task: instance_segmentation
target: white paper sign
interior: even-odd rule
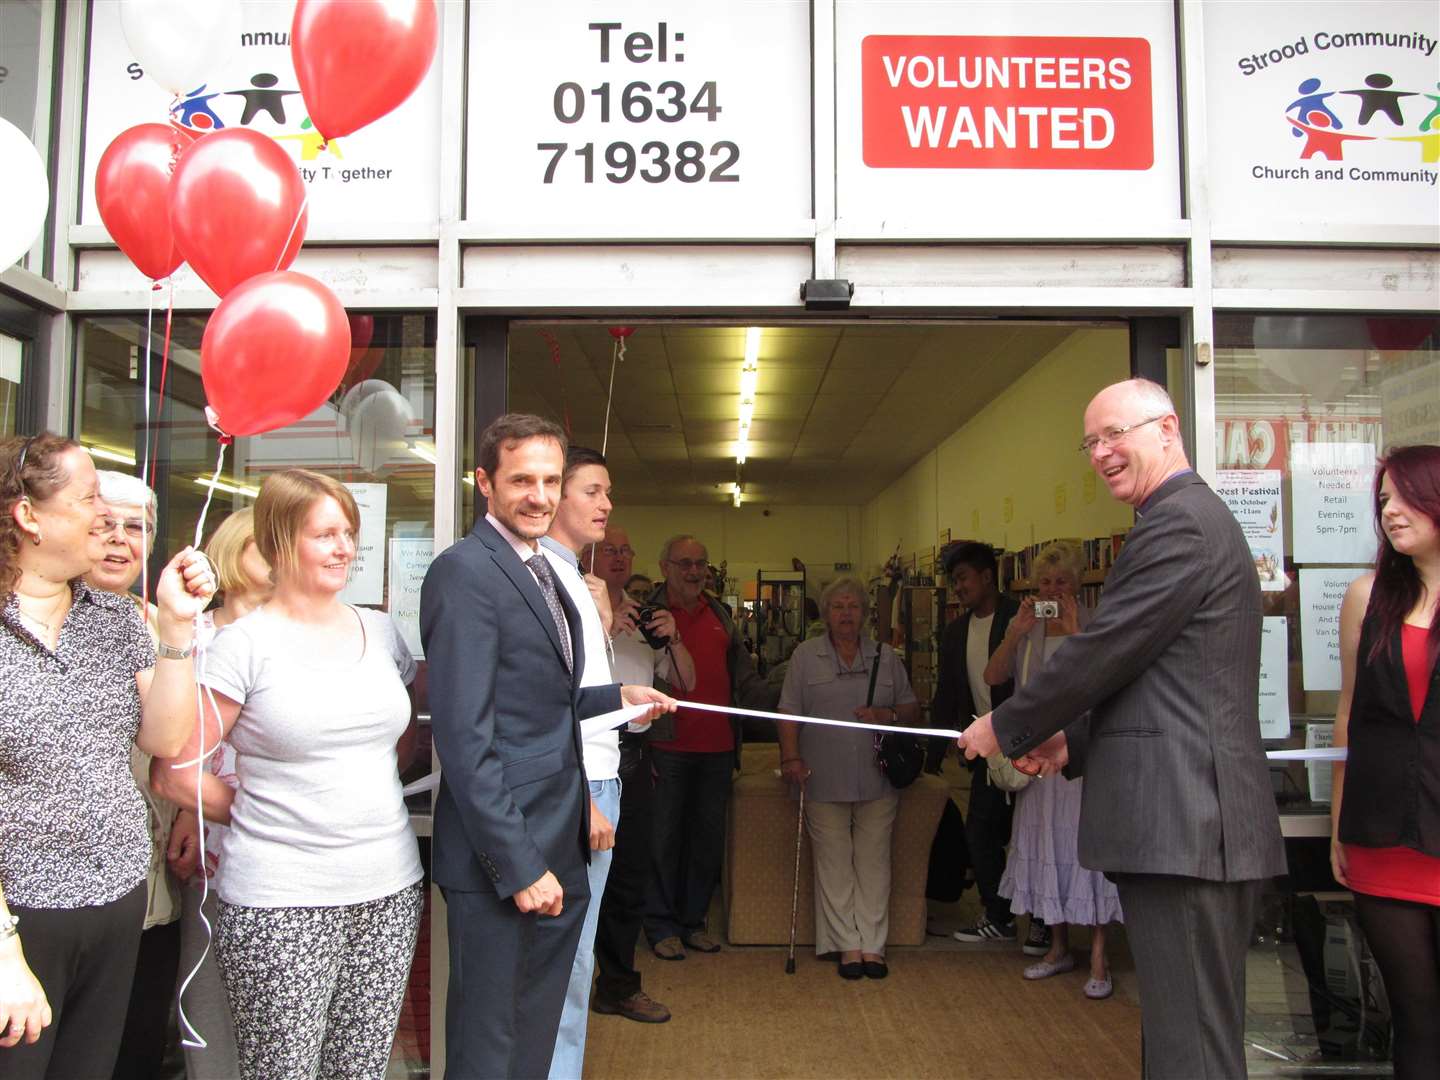
[[[367,226],[375,222],[436,223],[439,215],[440,55],[416,91],[395,110],[350,135],[332,140],[326,146],[309,121],[294,72],[289,39],[295,0],[241,0],[242,32],[238,46],[202,87],[186,93],[171,111],[172,96],[142,72],[124,38],[118,2],[88,4],[92,24],[87,83],[82,221],[99,223],[94,184],[99,159],[116,135],[135,124],[173,120],[200,133],[235,127],[249,128],[276,140],[292,157],[308,187],[309,228],[332,225]],[[224,215],[229,209],[218,205],[211,212]]]
[[[347,487],[355,498],[360,514],[360,528],[355,559],[352,565],[349,581],[339,597],[343,602],[364,605],[381,605],[384,601],[384,565],[388,488],[384,483],[347,483]]]
[[[1296,563],[1372,563],[1376,552],[1372,495],[1376,453],[1372,443],[1352,442],[1342,443],[1298,442],[1290,446],[1293,513],[1293,548]]]
[[[1302,687],[1308,691],[1337,691],[1341,687],[1339,622],[1341,604],[1347,589],[1354,580],[1368,571],[1364,568],[1318,569],[1301,568],[1299,572],[1302,644]]]
[[[1291,732],[1291,717],[1289,703],[1288,653],[1288,618],[1282,617],[1263,617],[1262,628],[1259,686],[1259,715],[1262,740],[1286,738]]]
[[[1308,776],[1311,802],[1330,804],[1332,797],[1333,762],[1318,759],[1305,761]],[[1334,723],[1306,723],[1306,749],[1332,748]]]
[[[404,641],[417,659],[423,659],[424,655],[419,628],[419,618],[421,587],[427,570],[433,558],[433,538],[391,538],[389,545],[388,591],[388,612],[399,628]]]
[[[1278,470],[1231,470],[1218,471],[1216,491],[1224,500],[1240,525],[1249,544],[1262,591],[1284,591],[1286,584],[1284,572],[1284,518],[1282,502],[1282,472]]]
[[[1422,444],[1440,444],[1440,362],[1433,358],[1434,353],[1417,353],[1384,365],[1380,383],[1383,426],[1388,446],[1408,446]]]
[[[1350,0],[1318,4],[1310,0],[1268,0],[1262,3],[1204,3],[1205,94],[1209,128],[1207,177],[1215,222],[1234,228],[1303,224],[1315,226],[1317,237],[1335,225],[1423,226],[1432,232],[1440,222],[1436,118],[1437,40],[1440,36],[1440,7],[1431,0]]]
[[[470,220],[555,226],[664,229],[692,233],[699,222],[755,223],[811,217],[810,5],[792,0],[720,5],[703,0],[617,0],[601,6],[565,0],[492,0],[470,6],[467,208]]]

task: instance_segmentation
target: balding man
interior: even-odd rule
[[[1261,596],[1247,541],[1229,509],[1188,465],[1173,404],[1162,386],[1135,378],[1106,388],[1087,407],[1081,449],[1116,498],[1135,507],[1138,520],[1110,574],[1100,605],[1086,630],[1065,639],[1049,663],[1010,699],[969,726],[962,741],[967,757],[1002,752],[1022,765],[1086,777],[1079,836],[1079,862],[1112,878],[1118,887],[1141,994],[1144,1072],[1147,1077],[1244,1077],[1245,956],[1263,880],[1286,871],[1282,839],[1261,741],[1257,707]]]
[[[739,748],[739,725],[726,714],[682,708],[675,714],[673,738],[664,739],[657,728],[650,735],[656,774],[654,813],[654,876],[644,929],[655,955],[668,960],[683,960],[688,952],[718,953],[720,944],[706,932],[705,920],[722,865],[726,809]],[[728,610],[704,590],[708,567],[707,549],[695,536],[679,535],[668,540],[660,552],[660,568],[665,579],[649,600],[667,607],[696,667],[694,685],[673,687],[676,697],[709,704],[774,710],[780,691],[760,677]]]

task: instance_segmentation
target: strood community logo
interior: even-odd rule
[[[1391,75],[1376,70],[1355,81],[1357,85],[1326,87],[1318,77],[1309,77],[1298,83],[1297,96],[1284,110],[1284,122],[1297,142],[1300,160],[1322,159],[1334,163],[1375,154],[1379,144],[1410,143],[1416,146],[1419,164],[1440,163],[1440,93],[1397,87]]]

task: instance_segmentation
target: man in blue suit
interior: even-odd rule
[[[674,700],[648,686],[578,686],[585,655],[579,617],[538,539],[549,529],[558,504],[567,442],[562,429],[541,417],[512,413],[495,420],[481,436],[475,478],[489,510],[466,537],[436,558],[425,578],[421,597],[421,631],[427,659],[434,742],[443,769],[434,815],[433,876],[446,898],[451,974],[446,1007],[447,1077],[539,1077],[547,1073],[589,893],[585,868],[589,857],[588,788],[582,762],[578,720],[634,704],[652,704],[648,718],[674,709]]]

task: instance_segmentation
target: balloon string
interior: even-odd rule
[[[207,495],[197,522],[192,546],[198,551],[201,547],[204,526],[223,468],[226,447],[230,441],[230,436],[222,434],[218,441],[219,446],[215,471],[208,486]]]
[[[601,456],[605,456],[608,450],[608,433],[612,411],[614,382],[616,367],[618,363],[623,361],[626,347],[624,337],[616,338],[612,350],[612,363],[610,371],[602,439]],[[590,563],[593,570],[595,557],[596,543],[591,543]]]
[[[158,285],[157,281],[147,293],[147,308],[144,357],[144,390],[141,474],[142,482],[148,486],[150,482],[151,455],[151,389],[153,306],[154,292]],[[147,624],[149,620],[149,562],[148,507],[142,515],[142,558],[141,562],[142,608]]]
[[[279,271],[281,264],[285,260],[285,255],[308,206],[309,192],[307,188],[302,202],[279,255],[274,270]]]

